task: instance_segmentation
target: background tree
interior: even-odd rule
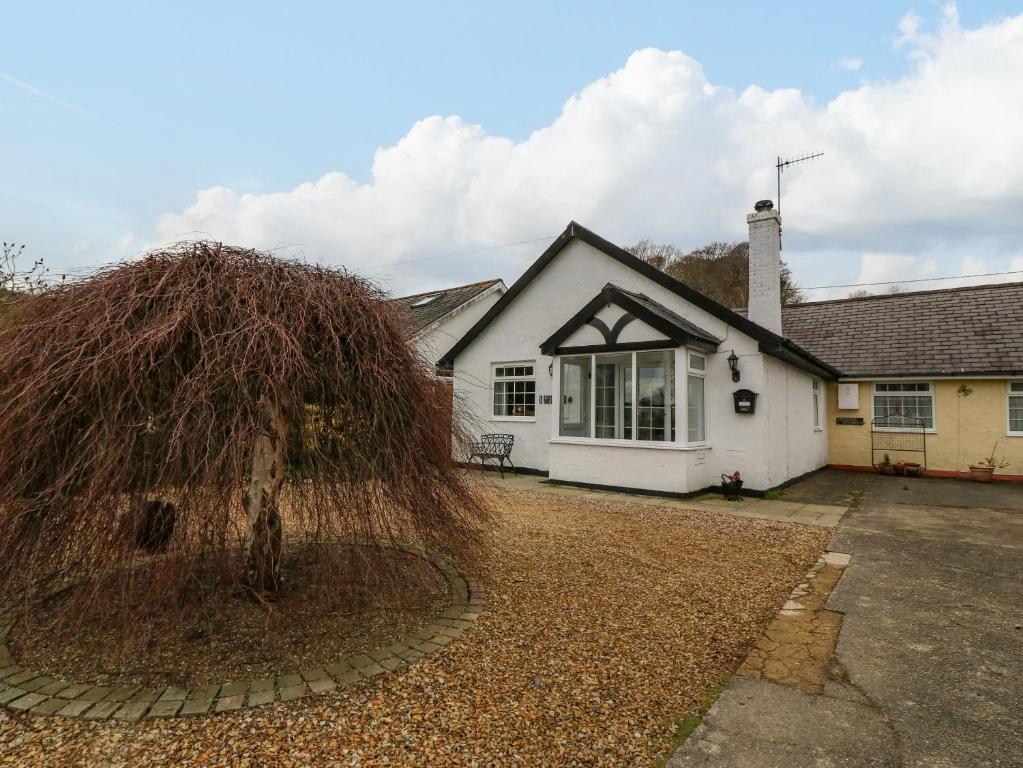
[[[199,599],[208,573],[258,594],[280,589],[285,539],[315,553],[313,580],[325,597],[345,588],[342,580],[360,577],[380,582],[394,558],[379,547],[345,545],[390,542],[426,547],[466,560],[480,549],[489,515],[451,459],[447,406],[438,396],[430,366],[406,342],[402,319],[377,287],[342,271],[281,260],[259,252],[204,242],[177,246],[17,300],[14,323],[0,333],[0,557],[0,599],[7,600],[69,581],[76,583],[68,614],[106,600],[126,618],[153,605]],[[153,557],[139,549],[155,498],[173,504],[176,520],[166,553]],[[456,418],[455,441],[463,437]]]
[[[644,240],[626,250],[698,291],[730,308],[745,308],[748,304],[748,242],[713,242],[700,248],[687,252],[669,244],[657,244],[650,240]],[[783,261],[781,265],[781,288],[783,304],[794,304],[803,302],[806,298],[793,279],[789,268]]]

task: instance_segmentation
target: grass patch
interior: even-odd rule
[[[702,722],[706,713],[713,705],[717,699],[729,686],[731,682],[731,677],[709,690],[696,712],[678,716],[672,719],[676,728],[674,735],[666,751],[654,764],[654,768],[664,768],[674,754],[688,739],[695,730]]]

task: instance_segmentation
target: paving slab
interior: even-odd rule
[[[122,722],[129,722],[131,723],[140,721],[149,708],[149,704],[145,702],[129,702],[121,705],[113,714],[113,719]]]
[[[147,716],[149,718],[167,718],[176,716],[184,703],[182,700],[161,700],[152,704]]]
[[[22,711],[27,711],[47,700],[49,697],[33,692],[28,692],[18,698],[11,701],[7,706],[11,709]]]
[[[85,720],[107,720],[118,709],[124,705],[120,702],[115,702],[101,701],[93,704],[93,706],[86,710],[83,716]]]
[[[824,608],[844,614],[830,678],[819,696],[761,679],[737,678],[708,712],[703,722],[667,764],[672,768],[693,766],[731,768],[818,768],[825,766],[861,768],[967,768],[1023,765],[1023,709],[1020,705],[1019,681],[1023,679],[1023,628],[1020,611],[1023,593],[1023,492],[992,494],[1001,504],[1016,503],[1014,510],[953,506],[978,494],[967,482],[961,489],[953,480],[926,492],[943,494],[944,505],[911,504],[885,500],[898,490],[883,486],[872,500],[869,494],[843,518],[829,548],[852,556]]]
[[[208,713],[212,707],[214,702],[214,698],[196,698],[186,700],[177,714],[184,716],[201,715]]]

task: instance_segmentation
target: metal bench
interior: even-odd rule
[[[517,476],[517,470],[511,460],[510,455],[514,442],[514,436],[510,434],[500,434],[493,433],[482,435],[479,441],[472,444],[468,461],[472,462],[473,458],[479,458],[482,471],[485,467],[486,460],[491,459],[498,461],[501,475],[503,480],[503,466],[506,459]]]

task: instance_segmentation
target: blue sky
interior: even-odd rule
[[[922,30],[937,28],[946,12],[937,4],[702,3],[330,4],[230,3],[73,3],[11,2],[5,5],[0,83],[0,238],[28,243],[31,256],[44,257],[55,269],[113,261],[178,232],[160,220],[192,207],[200,190],[223,187],[238,195],[283,193],[337,171],[355,185],[373,185],[376,152],[407,139],[414,124],[432,115],[453,116],[493,137],[519,144],[558,121],[569,98],[626,66],[635,51],[681,52],[700,66],[707,82],[738,95],[754,84],[770,94],[797,88],[810,121],[842,92],[912,76],[929,43],[919,36],[909,41],[900,25],[913,11]],[[415,226],[396,234],[391,224],[414,199],[396,193],[359,216],[366,227],[388,229],[386,244],[374,255],[372,238],[352,238],[352,252],[346,252],[344,231],[317,239],[306,222],[289,222],[287,208],[270,210],[273,228],[245,213],[247,225],[223,221],[236,213],[218,212],[215,227],[198,232],[266,247],[299,243],[300,256],[367,269],[400,292],[492,275],[514,278],[538,248],[430,263],[412,270],[381,270],[375,266],[548,234],[555,220],[516,210],[503,192],[492,197],[512,210],[501,226],[478,226],[464,220],[474,208],[453,197],[461,220],[421,236]],[[967,239],[938,238],[912,215],[904,225],[888,221],[894,263],[904,257],[911,272],[929,259],[939,274],[958,274],[971,252],[991,268],[1012,265],[1011,239],[984,241],[984,227],[967,227]],[[863,273],[863,254],[886,250],[849,234],[849,225],[803,229],[791,221],[787,255],[804,283],[850,281]],[[647,235],[695,246],[717,234],[697,227],[672,227],[670,209],[647,222],[605,215],[617,192],[578,204],[583,223],[625,242]],[[959,2],[957,28],[971,31],[1023,11],[1020,2]],[[808,150],[842,151],[832,146],[774,141],[761,155]],[[683,199],[709,182],[697,167],[677,179]],[[559,213],[576,214],[571,195],[554,203]],[[460,155],[448,168],[483,174]],[[447,133],[424,153],[435,159],[450,139]],[[556,186],[557,180],[534,176],[534,184]],[[818,182],[828,183],[828,166],[820,165]],[[321,223],[332,218],[329,207],[314,216]],[[727,226],[720,238],[742,235]],[[753,201],[736,199],[737,212]],[[727,150],[708,144],[704,154]],[[670,193],[659,204],[671,209]]]

